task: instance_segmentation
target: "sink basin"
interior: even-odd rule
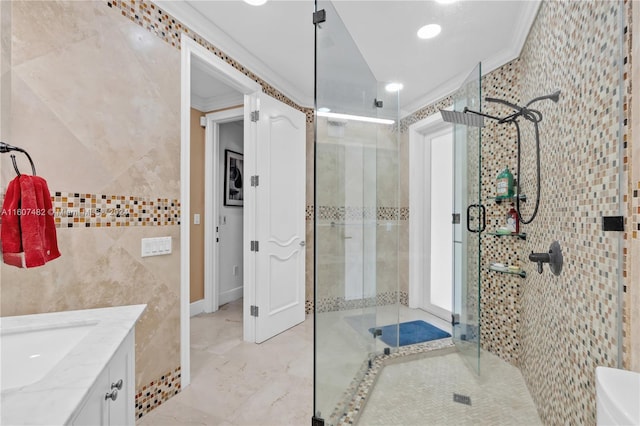
[[[98,322],[81,322],[49,325],[35,329],[11,330],[3,330],[1,336],[1,378],[1,389],[2,393],[38,382],[70,352],[89,332]]]
[[[640,425],[640,373],[618,369],[605,367],[596,367],[597,426],[614,425]]]

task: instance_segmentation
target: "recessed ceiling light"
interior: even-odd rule
[[[397,83],[393,82],[386,85],[385,88],[387,92],[397,92],[403,89],[403,84],[401,83]]]
[[[436,0],[438,3],[443,4],[451,4],[456,2],[458,0]]]
[[[429,24],[420,28],[417,33],[417,36],[422,39],[428,39],[436,37],[441,31],[441,26],[437,24]]]
[[[248,4],[254,6],[259,6],[264,4],[268,1],[266,0],[243,0]]]
[[[321,107],[316,110],[321,113],[326,113],[331,111],[330,108],[325,107]]]

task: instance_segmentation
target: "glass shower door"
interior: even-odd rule
[[[314,415],[328,424],[337,424],[344,411],[344,406],[355,391],[351,384],[366,373],[368,361],[376,349],[376,340],[371,331],[376,328],[377,304],[377,227],[376,223],[377,187],[377,124],[366,119],[377,117],[378,111],[374,102],[377,96],[378,84],[331,2],[317,0],[316,10],[324,10],[324,20],[316,26],[316,46],[315,189],[315,270]]]
[[[481,128],[454,124],[454,213],[459,214],[459,219],[454,221],[454,285],[452,323],[452,337],[455,345],[469,366],[479,375],[480,372],[480,234],[484,228],[485,214],[480,197],[481,191],[480,171],[481,163]],[[460,112],[467,108],[476,111],[481,111],[481,64],[477,65],[454,96],[454,110]]]

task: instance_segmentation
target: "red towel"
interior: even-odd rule
[[[19,267],[32,267],[41,266],[51,260],[58,258],[60,254],[57,245],[57,239],[50,194],[45,180],[39,176],[21,175],[11,181],[7,189],[2,210],[2,225],[0,229],[0,236],[2,243],[3,260],[7,264]]]

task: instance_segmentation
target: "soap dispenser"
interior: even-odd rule
[[[519,219],[518,214],[513,204],[511,204],[511,208],[507,214],[506,217],[506,228],[512,233],[518,234],[519,232]]]

